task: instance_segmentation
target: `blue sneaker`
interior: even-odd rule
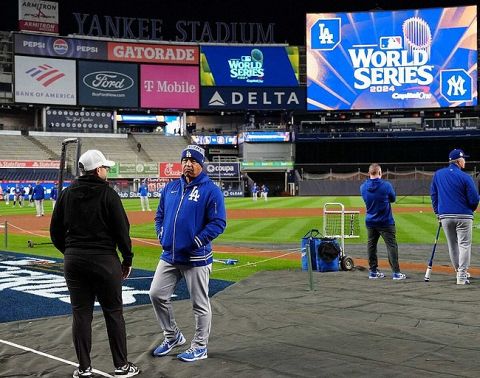
[[[393,273],[392,278],[394,280],[404,280],[408,277],[404,274],[399,272],[397,273]]]
[[[155,349],[151,352],[154,357],[161,357],[166,355],[175,347],[182,345],[187,341],[181,332],[179,332],[174,340],[170,341],[166,339]]]
[[[381,279],[385,277],[384,273],[383,273],[379,271],[370,271],[369,274],[368,278],[371,279]]]
[[[207,348],[189,348],[189,349],[182,353],[177,355],[177,358],[183,361],[187,362],[191,362],[203,359],[205,359],[208,357],[207,352]]]

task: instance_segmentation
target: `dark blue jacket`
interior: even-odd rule
[[[473,218],[473,211],[475,211],[479,203],[479,196],[474,183],[472,177],[464,172],[453,162],[449,166],[436,171],[431,184],[430,193],[434,212],[441,218],[460,215],[469,218]]]
[[[189,183],[185,181],[184,176],[167,184],[162,192],[155,218],[155,224],[157,235],[164,250],[160,258],[171,264],[182,264],[194,266],[203,266],[213,263],[213,254],[210,242],[223,232],[226,226],[226,213],[223,195],[221,191],[203,171],[199,176]]]
[[[38,184],[34,187],[33,192],[33,199],[36,200],[43,200],[45,197],[45,190],[43,186],[39,184]]]
[[[58,190],[56,186],[55,186],[53,187],[52,188],[50,194],[50,199],[55,200],[57,200],[58,196]]]
[[[139,188],[138,190],[138,194],[143,197],[148,197],[148,192],[149,194],[148,188],[146,184],[142,184]]]
[[[395,222],[392,214],[391,203],[396,201],[396,195],[392,185],[387,181],[380,178],[373,179],[368,179],[361,185],[360,190],[363,199],[366,205],[366,227],[387,227],[395,224]]]

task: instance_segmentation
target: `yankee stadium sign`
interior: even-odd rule
[[[229,43],[274,43],[274,23],[269,23],[266,27],[261,23],[233,22],[229,23],[223,22],[207,22],[192,20],[178,20],[175,24],[175,30],[164,30],[166,23],[161,19],[149,19],[145,18],[100,16],[96,14],[72,13],[77,27],[77,34],[91,36],[147,40],[167,40],[179,42]]]

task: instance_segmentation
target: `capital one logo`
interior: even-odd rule
[[[472,101],[472,90],[473,84],[471,76],[463,69],[455,69],[453,70],[445,70],[440,72],[440,90],[441,94],[447,101],[452,102],[459,102]]]
[[[341,41],[341,18],[331,18],[329,19],[320,19],[315,22],[311,28],[310,32],[311,42],[311,48],[318,50],[333,50]]]

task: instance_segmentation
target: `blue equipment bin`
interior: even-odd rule
[[[304,271],[308,270],[307,245],[310,243],[312,270],[322,272],[339,271],[340,252],[341,250],[339,245],[336,239],[320,237],[320,238],[316,236],[321,236],[318,230],[311,230],[302,238],[301,247],[301,258],[302,270]]]

